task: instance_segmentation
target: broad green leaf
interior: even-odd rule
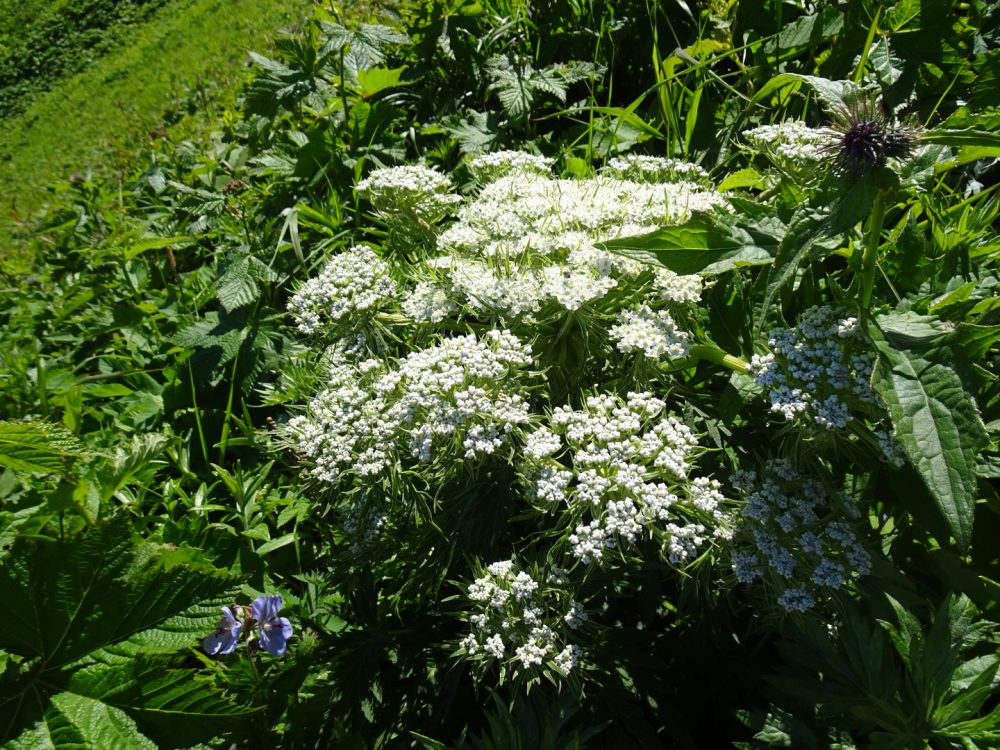
[[[608,241],[599,245],[605,249],[638,261],[665,267],[679,274],[719,274],[740,267],[769,264],[778,245],[777,237],[771,233],[780,231],[780,222],[743,227],[726,217],[698,215],[684,225],[662,228],[645,235]]]
[[[289,545],[295,541],[295,533],[288,533],[277,538],[271,540],[262,545],[255,550],[256,554],[262,556],[282,547]]]
[[[763,174],[752,168],[744,168],[728,176],[717,186],[720,192],[734,189],[755,187],[759,185],[763,182]]]
[[[892,313],[880,317],[869,329],[879,355],[872,385],[885,402],[895,429],[895,435],[934,498],[939,511],[960,548],[966,549],[971,539],[976,491],[976,454],[989,441],[973,397],[966,389],[955,368],[956,359],[949,337],[938,320],[909,313]]]
[[[383,68],[372,68],[368,70],[360,70],[357,75],[362,97],[368,99],[384,90],[402,85],[408,85],[409,82],[400,83],[401,74],[406,70],[405,66],[393,69]]]
[[[86,454],[79,442],[72,434],[58,425],[42,422],[0,422],[0,465],[16,471],[49,474],[65,474],[72,460]]]
[[[72,693],[98,700],[135,718],[144,733],[155,739],[161,738],[173,746],[186,746],[222,733],[238,722],[244,722],[259,709],[239,705],[220,692],[209,675],[194,673],[189,669],[178,668],[184,659],[165,657],[139,657],[112,666],[100,664],[82,669],[75,673],[67,686]]]
[[[54,696],[42,720],[32,729],[22,734],[15,740],[2,745],[4,750],[156,750],[156,744],[139,732],[134,721],[121,710],[91,698],[71,693],[61,693]]]
[[[123,254],[124,260],[130,260],[149,250],[156,249],[160,249],[180,243],[186,243],[196,239],[190,235],[178,235],[169,237],[155,237],[142,239],[132,244],[124,250]]]
[[[976,147],[1000,150],[1000,133],[975,127],[959,128],[946,128],[942,127],[929,129],[922,132],[921,138],[926,141],[956,147]]]
[[[115,662],[126,656],[194,645],[211,630],[214,619],[202,608],[217,604],[239,579],[225,572],[182,565],[166,566],[161,563],[155,547],[134,545],[129,522],[124,517],[91,529],[65,542],[17,539],[0,568],[0,599],[17,603],[0,632],[0,648],[38,664],[29,677],[0,687],[0,742],[30,725],[45,708],[47,698],[64,685],[74,672],[96,662]]]

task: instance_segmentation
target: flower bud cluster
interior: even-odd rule
[[[850,500],[839,493],[829,491],[821,481],[800,474],[788,459],[771,459],[759,471],[740,471],[733,474],[729,482],[742,496],[744,503],[740,516],[732,554],[732,566],[738,581],[748,583],[760,579],[779,592],[777,602],[788,611],[802,612],[812,607],[827,592],[841,588],[853,577],[867,574],[871,567],[871,559],[857,532],[860,513]]]
[[[714,480],[689,477],[698,442],[690,428],[665,412],[664,402],[648,393],[630,393],[625,400],[605,393],[587,398],[584,409],[557,408],[551,416],[550,425],[537,428],[526,440],[524,475],[535,503],[545,510],[568,509],[573,526],[568,538],[573,556],[586,564],[606,562],[606,553],[646,537],[660,540],[665,558],[678,565],[693,559],[710,535],[728,537],[719,483]]]
[[[355,246],[331,259],[318,276],[306,281],[289,301],[288,308],[295,320],[298,329],[304,334],[314,334],[330,323],[335,324],[372,314],[396,295],[397,285],[390,275],[388,266],[369,246]]]
[[[329,386],[313,399],[306,414],[289,420],[288,431],[298,449],[313,465],[312,472],[319,480],[336,483],[345,470],[359,476],[378,476],[407,456],[426,463],[444,448],[470,459],[490,454],[507,442],[511,429],[528,421],[528,407],[521,393],[525,376],[523,370],[532,363],[530,348],[508,331],[488,330],[480,339],[471,334],[443,340],[438,345],[409,354],[394,365],[375,358],[353,363],[346,355],[337,356],[331,364]]]
[[[377,169],[356,185],[357,193],[366,199],[381,213],[388,218],[405,220],[416,218],[430,224],[436,223],[450,213],[461,200],[461,196],[453,193],[451,179],[431,168],[413,165]]]
[[[803,314],[796,329],[776,329],[770,333],[768,343],[771,353],[753,356],[747,369],[757,383],[767,388],[772,410],[791,420],[801,417],[828,429],[841,429],[851,420],[851,406],[858,406],[870,409],[879,403],[870,384],[875,358],[856,318],[839,316],[832,307],[821,306],[811,308]]]
[[[473,630],[459,643],[466,657],[481,662],[501,661],[517,674],[529,673],[537,669],[553,668],[563,675],[569,675],[579,664],[583,656],[582,648],[569,641],[569,633],[583,627],[587,620],[586,609],[561,585],[562,575],[547,575],[520,570],[511,559],[492,563],[468,588],[467,595],[474,611],[469,618]]]

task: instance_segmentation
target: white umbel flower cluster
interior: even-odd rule
[[[525,475],[536,503],[548,510],[568,507],[575,524],[568,538],[573,556],[585,563],[602,563],[608,551],[637,541],[643,536],[661,540],[665,556],[677,565],[692,559],[710,535],[727,537],[722,495],[717,481],[689,476],[698,442],[689,427],[664,412],[664,402],[648,393],[630,393],[625,400],[604,393],[587,398],[584,409],[556,408],[548,426],[541,426],[527,438]]]
[[[292,297],[288,306],[299,330],[306,334],[314,334],[328,324],[335,324],[373,313],[396,295],[397,285],[390,275],[388,265],[368,246],[354,246],[345,252],[333,257],[326,265],[318,276],[306,281]]]
[[[467,165],[474,179],[479,183],[484,184],[512,174],[522,174],[549,175],[555,159],[520,151],[505,150],[480,155],[469,161]]]
[[[492,453],[507,442],[512,428],[527,422],[530,413],[521,392],[525,368],[532,363],[531,350],[508,331],[489,330],[480,339],[471,334],[445,340],[435,346],[409,354],[392,367],[374,358],[356,363],[341,355],[331,364],[329,387],[316,395],[305,414],[289,421],[288,430],[298,449],[312,465],[312,474],[323,482],[337,482],[345,471],[360,476],[378,476],[408,457],[420,462],[430,462],[440,450],[454,457],[476,458]]]
[[[641,305],[635,310],[621,311],[619,324],[610,329],[610,337],[617,342],[618,349],[624,353],[641,352],[647,357],[655,360],[664,359],[670,360],[685,358],[690,350],[689,335],[677,327],[669,313],[663,310],[654,312],[647,305]]]
[[[776,329],[770,333],[768,343],[771,353],[753,356],[748,371],[757,383],[767,388],[772,410],[791,420],[802,417],[828,429],[844,428],[851,420],[850,403],[857,403],[865,407],[876,407],[878,400],[870,385],[875,359],[855,318],[841,316],[830,306],[812,307],[803,314],[796,329]]]
[[[708,172],[698,165],[680,160],[649,156],[628,154],[610,159],[602,171],[603,174],[621,179],[639,182],[666,183],[689,183],[706,188],[711,184]]]
[[[744,500],[732,554],[732,566],[738,581],[745,583],[765,578],[780,592],[778,603],[789,611],[806,611],[828,592],[841,588],[853,577],[867,574],[871,567],[871,559],[856,531],[859,512],[849,499],[830,491],[816,479],[802,476],[787,458],[769,460],[760,471],[741,471],[733,474],[730,482]]]
[[[474,611],[470,616],[471,632],[459,643],[466,657],[485,664],[495,659],[508,661],[516,674],[524,674],[547,665],[553,666],[564,675],[569,675],[581,661],[584,652],[576,644],[566,643],[569,633],[582,627],[587,621],[587,611],[560,585],[556,576],[544,576],[522,570],[510,559],[490,564],[466,591]]]
[[[727,206],[724,197],[702,184],[691,182],[647,182],[604,175],[585,180],[555,179],[540,172],[540,162],[532,167],[508,174],[485,185],[478,196],[457,210],[458,221],[438,236],[439,257],[431,263],[451,281],[453,299],[478,313],[512,317],[534,314],[551,302],[566,310],[576,310],[591,301],[602,299],[624,278],[632,280],[649,267],[641,263],[597,248],[598,242],[652,231],[660,226],[684,223],[696,212],[713,210]],[[670,283],[663,277],[660,288],[666,300],[692,299],[693,282]],[[679,164],[669,163],[669,169],[683,171]]]
[[[453,193],[451,179],[431,168],[415,165],[377,169],[356,185],[357,193],[365,198],[381,213],[388,218],[405,220],[415,218],[431,224],[441,220],[461,201],[461,196]]]
[[[762,126],[742,132],[744,140],[757,151],[769,157],[777,166],[787,169],[800,169],[804,167],[814,167],[818,161],[830,158],[827,150],[835,141],[835,137],[829,129],[807,127],[804,122],[791,120],[780,123]]]

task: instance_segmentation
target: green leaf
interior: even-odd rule
[[[700,215],[694,217],[684,225],[662,228],[648,234],[600,243],[602,248],[639,261],[667,268],[679,274],[720,274],[739,267],[762,265],[771,263],[779,242],[774,233],[781,230],[780,223],[774,222],[741,227],[731,217]]]
[[[778,247],[774,263],[769,274],[763,306],[764,314],[760,319],[761,325],[766,319],[766,313],[779,290],[793,279],[797,270],[820,240],[837,236],[852,228],[870,213],[872,205],[880,191],[890,186],[897,179],[889,169],[878,169],[868,173],[859,180],[849,183],[836,176],[831,176],[817,190],[810,199],[794,213],[787,230]]]
[[[849,103],[856,97],[857,85],[848,81],[834,81],[815,76],[792,73],[781,73],[770,80],[752,97],[752,102],[758,102],[771,95],[786,88],[797,89],[804,84],[812,88],[827,110],[837,113],[847,111]]]
[[[177,235],[179,236],[145,238],[134,243],[124,250],[123,254],[124,260],[130,260],[149,250],[156,249],[161,249],[172,245],[194,241],[195,237],[188,235]]]
[[[120,750],[156,750],[156,745],[148,738],[139,733],[134,720],[121,710],[91,698],[71,693],[61,693],[54,696],[42,720],[33,728],[16,739],[3,745],[3,750]]]
[[[966,549],[971,539],[976,491],[976,454],[989,440],[972,395],[967,391],[955,367],[956,357],[948,335],[936,319],[909,313],[892,313],[879,317],[869,330],[879,355],[872,385],[885,402],[895,429],[895,435],[934,498],[939,511],[960,548]]]
[[[74,459],[87,454],[73,434],[58,425],[42,422],[0,422],[0,465],[16,471],[49,474],[65,474]]]
[[[120,518],[91,529],[67,542],[17,539],[0,568],[0,600],[17,603],[0,632],[0,648],[38,664],[28,677],[0,687],[0,742],[37,720],[39,711],[47,711],[44,702],[78,670],[95,663],[112,663],[130,655],[193,645],[211,630],[214,619],[203,609],[230,591],[239,578],[225,572],[182,565],[164,566],[154,546],[136,547],[128,519]]]
[[[405,66],[393,69],[381,68],[374,68],[359,71],[357,76],[363,98],[368,99],[384,90],[405,84],[400,83],[401,74],[406,70]]]
[[[262,556],[282,547],[286,546],[294,542],[296,537],[295,533],[288,533],[277,538],[273,539],[258,547],[255,551],[257,555]]]
[[[206,738],[219,735],[258,712],[258,708],[239,705],[220,692],[210,676],[178,667],[184,659],[160,656],[136,658],[113,666],[99,664],[77,671],[67,686],[74,693],[98,700],[135,718],[145,734],[172,746],[188,746]]]
[[[719,184],[718,189],[721,192],[734,189],[756,187],[762,184],[764,180],[763,174],[752,168],[745,168],[729,175]]]

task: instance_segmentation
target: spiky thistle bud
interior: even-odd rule
[[[889,120],[872,101],[861,100],[850,105],[847,109],[836,116],[836,121],[830,129],[837,140],[829,147],[836,160],[836,170],[852,177],[860,177],[875,168],[885,166],[888,158],[907,159],[913,155],[919,137],[914,129]]]

